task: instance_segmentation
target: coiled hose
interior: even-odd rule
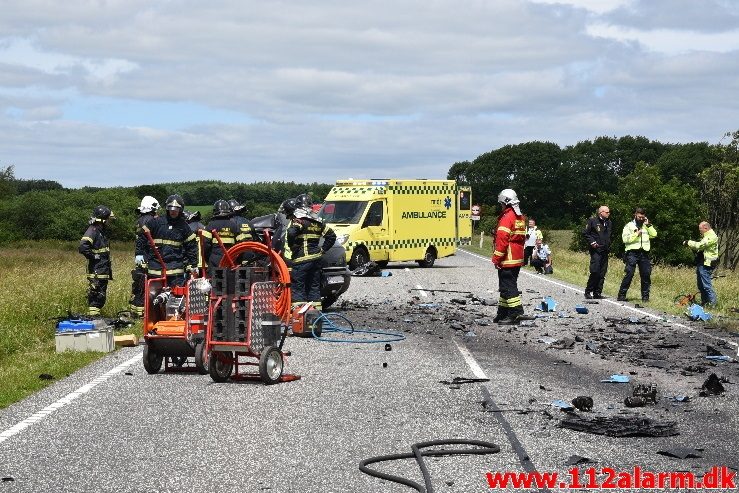
[[[322,313],[313,323],[312,333],[315,339],[325,342],[352,343],[384,343],[403,341],[407,336],[395,332],[367,329],[355,329],[351,321],[346,317],[338,313],[330,312],[328,313]],[[344,337],[340,338],[324,337],[326,333],[342,334],[348,336],[355,334],[366,334],[372,336],[385,336],[384,340],[376,337]],[[346,322],[349,326],[341,326],[333,321],[338,319]],[[321,335],[316,334],[319,325]]]

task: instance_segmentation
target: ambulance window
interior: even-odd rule
[[[378,201],[372,203],[366,217],[363,227],[372,226],[381,226],[383,219],[383,202]]]
[[[366,201],[326,201],[323,205],[318,214],[326,223],[339,224],[357,224],[364,213],[367,203]]]

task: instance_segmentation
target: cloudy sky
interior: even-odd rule
[[[329,181],[351,177],[413,177],[444,178],[451,164],[507,144],[543,139],[565,145],[602,135],[641,135],[666,142],[719,141],[725,132],[739,129],[739,2],[735,0],[319,0],[304,1],[257,0],[0,0],[0,168],[13,164],[17,177],[54,179],[69,187],[125,185],[203,179],[250,182],[266,180]]]

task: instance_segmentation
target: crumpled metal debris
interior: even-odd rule
[[[706,380],[703,384],[700,391],[699,395],[702,396],[719,395],[724,393],[725,389],[720,380],[715,373],[712,373]]]
[[[676,447],[671,449],[661,450],[656,453],[662,455],[669,457],[681,459],[692,458],[702,458],[701,451],[702,453],[703,449],[698,449],[683,447]]]
[[[582,432],[613,437],[661,437],[679,435],[675,421],[659,422],[646,417],[637,415],[633,416],[620,415],[616,416],[597,416],[593,418],[587,418],[580,415],[569,415],[560,421],[558,427],[569,429]]]
[[[572,403],[575,407],[577,409],[584,412],[591,412],[594,404],[592,397],[588,396],[579,396],[572,400]]]

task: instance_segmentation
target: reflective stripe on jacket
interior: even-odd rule
[[[87,273],[87,278],[108,279],[112,279],[112,268],[111,264],[109,242],[103,231],[103,224],[96,222],[88,227],[80,241],[78,251],[88,260]]]
[[[306,218],[294,218],[291,222],[286,235],[286,243],[291,253],[291,259],[294,264],[308,261],[320,258],[322,254],[333,246],[336,240],[336,235],[330,227],[322,222]],[[319,247],[320,237],[324,237],[323,247]]]
[[[167,215],[150,220],[147,224],[142,227],[142,231],[150,233],[165,264],[168,275],[184,273],[186,268],[193,268],[197,266],[198,258],[196,235],[191,230],[184,217],[180,216],[176,219],[172,219]],[[154,252],[150,247],[147,240],[145,260],[148,264],[150,274],[161,274],[161,266]]]
[[[523,265],[525,237],[526,233],[525,222],[523,216],[517,215],[512,207],[507,207],[500,216],[495,234],[495,248],[492,258],[492,262],[496,265],[502,268],[511,268]]]
[[[648,225],[642,224],[640,229],[637,225],[635,221],[631,221],[624,226],[622,233],[622,239],[625,247],[625,251],[636,250],[650,251],[650,239],[657,236],[656,230],[651,223]],[[640,236],[638,233],[641,228],[642,233]]]
[[[718,237],[714,230],[711,229],[703,233],[701,241],[696,241],[688,240],[688,246],[692,249],[703,253],[703,265],[710,266],[712,262],[718,259],[719,255]]]

